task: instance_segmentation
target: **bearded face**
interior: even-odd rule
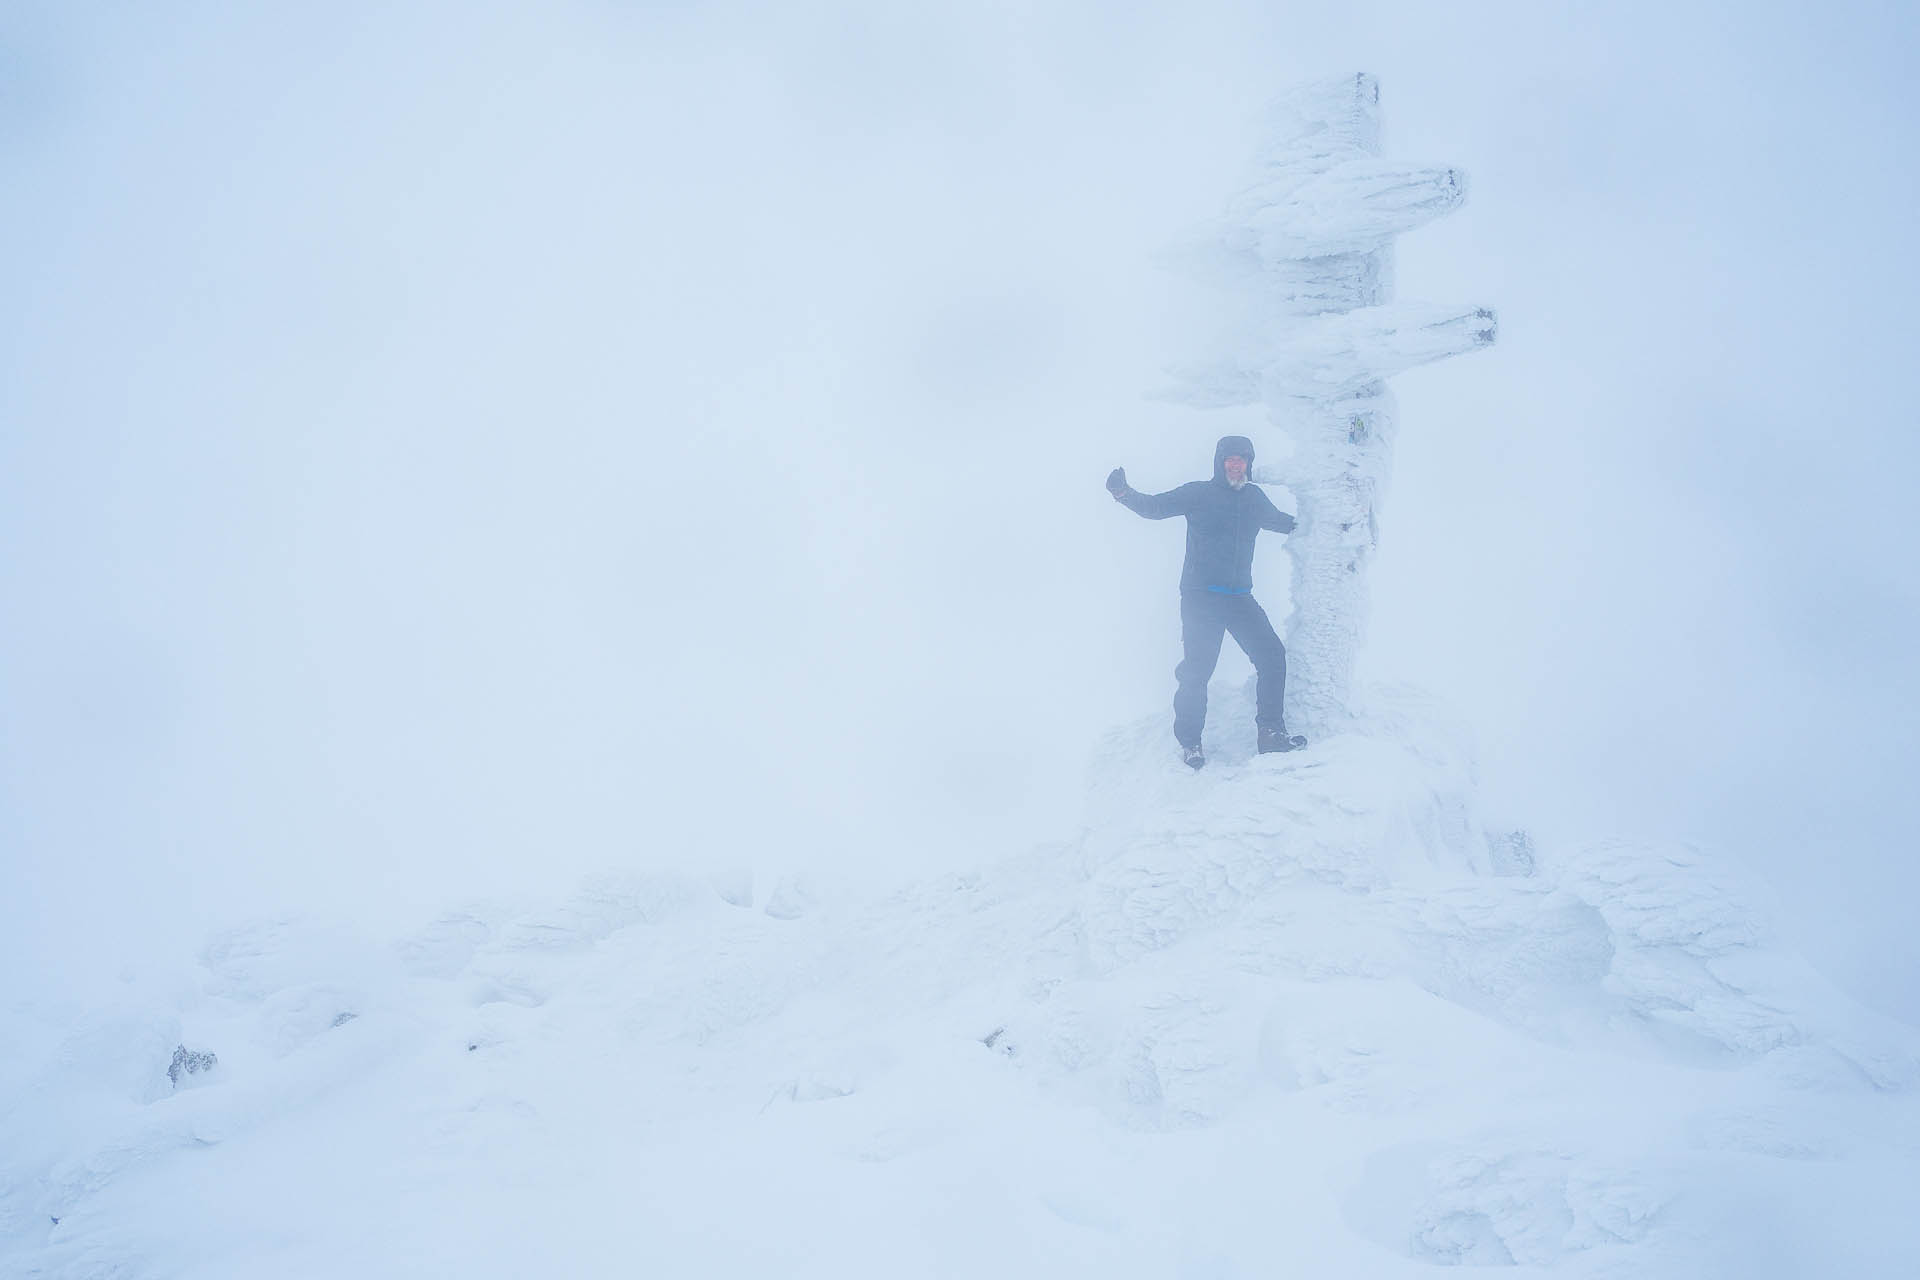
[[[1238,455],[1230,455],[1223,460],[1225,475],[1230,485],[1237,489],[1246,483],[1247,479],[1248,464],[1246,459]]]

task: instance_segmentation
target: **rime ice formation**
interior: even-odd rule
[[[981,867],[869,892],[805,869],[604,876],[559,899],[465,904],[395,940],[284,918],[231,928],[171,966],[150,960],[98,1004],[51,1002],[28,974],[0,1002],[0,1275],[37,1277],[790,1275],[1427,1278],[1436,1265],[1485,1265],[1567,1280],[1920,1276],[1920,1237],[1909,1227],[1920,1174],[1920,1031],[1856,1006],[1798,958],[1769,923],[1764,893],[1704,850],[1612,840],[1573,845],[1485,827],[1465,734],[1421,694],[1377,689],[1351,714],[1343,706],[1390,423],[1382,377],[1487,340],[1492,319],[1474,311],[1381,306],[1390,236],[1458,202],[1458,175],[1385,168],[1372,158],[1374,91],[1365,78],[1299,99],[1262,185],[1240,200],[1215,260],[1253,280],[1272,329],[1186,384],[1204,404],[1266,399],[1302,437],[1285,474],[1303,508],[1295,602],[1313,625],[1293,637],[1326,723],[1307,752],[1254,755],[1251,690],[1215,701],[1219,750],[1199,775],[1168,756],[1160,714],[1112,732],[1093,765],[1087,821],[1075,839]]]
[[[1158,714],[1112,733],[1094,766],[1088,823],[1076,840],[968,871],[872,893],[798,874],[757,895],[737,876],[619,875],[554,901],[466,905],[394,942],[280,920],[235,929],[101,1009],[0,1006],[0,1275],[71,1277],[690,1275],[1430,1276],[1435,1264],[1504,1265],[1513,1274],[1638,1280],[1920,1274],[1911,1205],[1920,1177],[1920,1033],[1855,1006],[1805,966],[1768,926],[1763,895],[1699,849],[1610,841],[1573,846],[1482,829],[1464,735],[1419,694],[1377,689],[1343,729],[1290,756],[1254,756],[1250,697],[1222,699],[1222,751],[1198,776],[1167,756]],[[180,1043],[218,1049],[219,1068],[193,1089],[168,1087],[168,1057]]]
[[[1190,265],[1229,288],[1245,315],[1233,340],[1207,362],[1172,369],[1177,381],[1166,396],[1205,408],[1265,403],[1273,422],[1294,438],[1295,450],[1283,463],[1256,468],[1255,479],[1287,485],[1297,499],[1299,527],[1291,537],[1293,610],[1288,627],[1288,723],[1320,735],[1348,710],[1353,667],[1366,622],[1366,565],[1379,540],[1378,513],[1390,472],[1396,412],[1385,379],[1414,366],[1489,345],[1497,323],[1489,309],[1391,303],[1393,237],[1457,209],[1467,188],[1459,170],[1388,163],[1379,157],[1379,84],[1368,75],[1302,89],[1278,105],[1258,180],[1231,201],[1222,219],[1183,254]]]

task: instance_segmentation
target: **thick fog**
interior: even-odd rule
[[[1920,946],[1906,929],[1918,825],[1901,791],[1920,761],[1911,660],[1920,625],[1920,572],[1903,502],[1919,453],[1912,387],[1920,110],[1906,73],[1920,20],[1897,6],[1629,5],[1577,12],[1528,4],[904,6],[877,2],[752,7],[630,4],[10,5],[0,13],[0,879],[0,954],[13,978],[89,981],[241,914],[304,908],[403,922],[479,894],[555,887],[609,865],[810,867],[871,878],[970,864],[1073,833],[1089,750],[1111,724],[1164,710],[1172,691],[1180,528],[1131,518],[1100,487],[1113,465],[1150,491],[1204,475],[1216,436],[1238,429],[1278,452],[1286,424],[1147,401],[1210,299],[1153,258],[1247,179],[1263,102],[1295,82],[1368,70],[1381,76],[1389,152],[1471,173],[1468,206],[1399,244],[1399,296],[1494,305],[1502,321],[1494,350],[1406,375],[1364,675],[1431,687],[1477,727],[1489,815],[1549,839],[1676,834],[1737,851],[1774,877],[1814,958],[1869,1000],[1920,1017]],[[1260,595],[1284,608],[1284,541],[1266,540]]]

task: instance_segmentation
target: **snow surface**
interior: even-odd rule
[[[1088,822],[1079,840],[888,891],[808,877],[609,875],[555,901],[469,905],[395,940],[316,920],[255,920],[211,939],[193,961],[129,976],[118,1004],[73,1009],[22,997],[0,1012],[0,1275],[40,1277],[710,1276],[1419,1276],[1453,1263],[1577,1277],[1920,1275],[1912,1211],[1920,1181],[1920,1033],[1853,1005],[1776,941],[1762,890],[1701,850],[1614,842],[1559,849],[1479,825],[1469,744],[1439,709],[1411,690],[1376,691],[1349,730],[1292,755],[1252,756],[1250,691],[1219,689],[1204,773],[1177,763],[1163,716],[1112,734],[1093,766]]]

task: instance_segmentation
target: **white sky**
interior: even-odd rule
[[[1368,674],[1433,687],[1477,724],[1492,814],[1551,838],[1681,834],[1740,851],[1780,882],[1814,956],[1869,999],[1920,1017],[1920,947],[1908,930],[1917,821],[1898,793],[1920,763],[1913,675],[1920,579],[1903,505],[1917,455],[1910,388],[1920,114],[1907,72],[1920,22],[1907,6],[1414,4],[980,5],[337,4],[318,9],[27,2],[0,11],[0,727],[1,960],[79,970],[152,946],[188,947],[207,922],[292,901],[407,917],[463,898],[631,861],[915,870],[978,861],[1072,831],[1088,750],[1108,724],[1165,709],[1177,650],[1178,528],[1130,519],[1099,488],[1110,466],[1155,489],[1204,474],[1216,435],[1243,428],[1277,452],[1282,426],[1145,402],[1196,301],[1150,257],[1245,179],[1262,102],[1297,81],[1369,69],[1382,77],[1390,153],[1471,172],[1468,206],[1400,245],[1400,296],[1495,305],[1499,347],[1398,379],[1402,430],[1375,581]],[[1279,598],[1286,569],[1279,539],[1261,551],[1262,594]]]

